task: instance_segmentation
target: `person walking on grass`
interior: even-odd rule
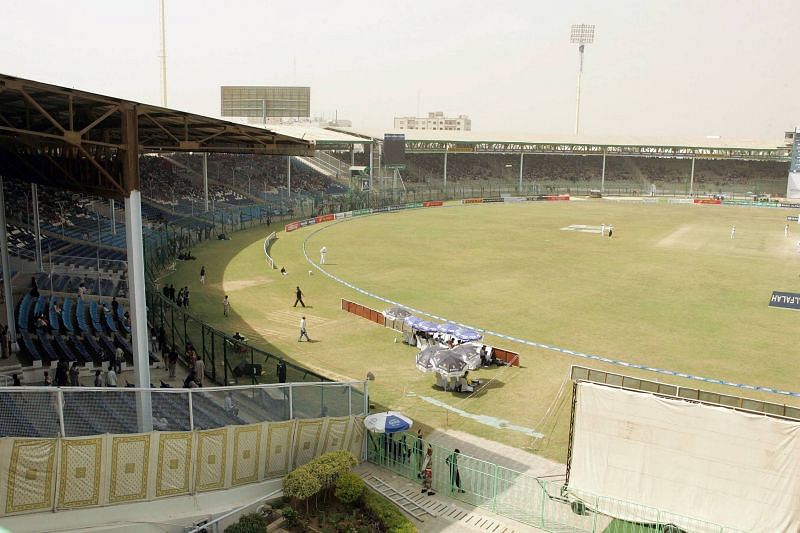
[[[206,276],[205,266],[203,266],[201,267],[200,276],[200,281],[201,285],[204,285],[205,283],[205,274]]]
[[[296,307],[299,302],[303,306],[301,307],[306,307],[303,301],[303,297],[304,295],[302,291],[298,285],[296,288],[296,300],[293,306],[294,307]]]
[[[306,338],[307,342],[311,342],[311,340],[307,334],[306,325],[306,318],[304,315],[301,319],[300,324],[300,334],[298,340],[299,343],[302,339],[304,337]]]
[[[433,452],[432,447],[429,446],[423,461],[420,473],[422,480],[422,488],[421,493],[426,493],[430,496],[435,494],[432,488],[432,466],[433,460],[432,456]]]
[[[730,239],[735,239],[736,229],[736,227],[732,225],[730,235]]]
[[[225,295],[223,302],[223,313],[225,317],[228,317],[229,315],[230,304],[228,295]]]

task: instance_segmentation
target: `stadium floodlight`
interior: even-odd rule
[[[583,69],[583,62],[585,45],[594,43],[595,25],[591,24],[576,24],[571,26],[570,39],[570,44],[578,44],[579,56],[580,56],[578,78],[577,84],[576,107],[575,130],[576,136],[579,132],[580,120],[580,109],[581,81]]]

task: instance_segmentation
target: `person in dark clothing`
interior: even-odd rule
[[[458,468],[458,456],[461,452],[457,447],[451,455],[447,457],[446,462],[449,466],[450,476],[450,486],[451,492],[457,491],[460,493],[466,493],[461,487],[461,483],[460,474]]]
[[[162,325],[159,329],[158,337],[159,347],[159,351],[163,354],[166,348],[167,344],[167,339],[165,330]]]
[[[116,316],[118,312],[119,303],[116,301],[116,297],[112,297],[111,305],[111,309],[113,313],[114,316]]]
[[[67,361],[63,359],[60,359],[57,365],[55,380],[55,384],[60,387],[67,386],[68,382],[68,373],[69,369]]]
[[[303,306],[301,307],[306,307],[302,299],[304,295],[302,291],[298,285],[296,288],[296,300],[294,304],[294,308],[299,303]]]
[[[282,358],[277,365],[277,375],[279,383],[286,383],[287,375],[287,366],[284,360]]]
[[[34,276],[31,279],[31,284],[30,295],[33,297],[38,297],[39,295],[38,285]]]
[[[171,284],[169,290],[169,297],[171,301],[175,302],[176,295],[174,286],[175,285]]]
[[[164,297],[169,298],[169,287],[170,286],[166,285],[162,288],[162,292]]]
[[[18,374],[12,374],[13,384],[11,385],[16,386],[21,386],[21,382],[19,377]]]

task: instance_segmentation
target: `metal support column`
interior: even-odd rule
[[[448,154],[447,150],[445,150],[444,155],[443,176],[443,186],[445,193],[445,197],[446,195],[447,179],[447,164]]]
[[[690,184],[689,195],[693,197],[693,184],[695,168],[695,159],[696,158],[692,157],[691,163]]]
[[[291,196],[291,156],[287,156],[287,187],[289,196]]]
[[[122,169],[124,186],[129,192],[124,200],[128,266],[129,308],[131,320],[131,346],[138,390],[136,394],[136,406],[139,432],[148,432],[153,430],[150,385],[150,378],[145,285],[145,274],[141,206],[141,199],[138,158],[138,116],[136,106],[128,105],[122,108],[121,126],[123,150]]]
[[[16,332],[16,324],[12,291],[11,278],[11,273],[8,248],[4,192],[3,177],[0,175],[0,261],[2,265],[4,298],[8,327],[8,335],[11,342],[11,349],[13,353],[19,351]]]
[[[115,203],[115,199],[110,199],[109,202],[110,207],[110,211],[111,227],[112,235],[116,235],[116,222]]]
[[[127,246],[128,268],[129,302],[131,321],[131,344],[138,387],[147,389],[150,384],[150,377],[147,326],[145,288],[141,206],[141,193],[137,190],[133,190],[125,200],[125,219]],[[137,395],[137,408],[139,431],[143,432],[152,431],[152,420],[151,397],[149,391],[139,391]]]
[[[373,176],[374,170],[373,172],[374,162],[374,143],[370,144],[369,161],[369,189],[371,194],[373,182]]]
[[[523,179],[524,156],[524,153],[520,153],[520,159],[519,180],[519,188],[520,192],[522,191]]]
[[[606,152],[604,149],[603,154],[602,162],[601,181],[601,194],[604,193],[605,172],[606,168]]]
[[[32,192],[32,200],[34,215],[34,227],[35,249],[35,259],[37,271],[42,273],[43,269],[43,264],[41,242],[40,217],[38,199],[38,188],[37,184],[33,183],[31,184]]]
[[[205,213],[209,211],[208,181],[208,154],[204,152],[203,157],[203,176],[204,198],[204,207]]]

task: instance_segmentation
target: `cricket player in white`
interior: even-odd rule
[[[323,246],[320,250],[320,264],[325,266],[326,262],[327,247]]]
[[[601,236],[604,236],[605,234],[605,226],[604,222],[601,226]]]
[[[784,229],[784,233],[785,237],[788,237],[789,235],[789,226],[790,225],[786,224]]]
[[[735,236],[736,230],[735,226],[732,226],[731,228],[730,239],[735,239]]]

